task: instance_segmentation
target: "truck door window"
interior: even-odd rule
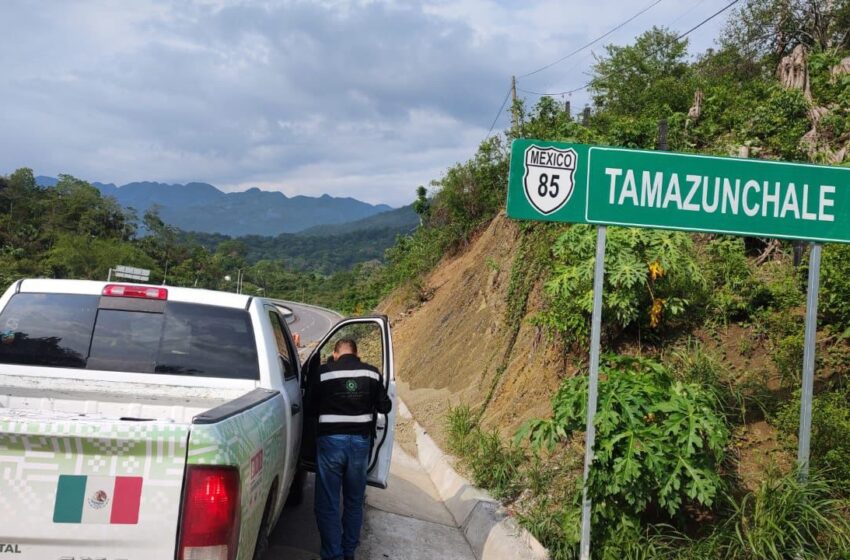
[[[326,363],[332,359],[333,350],[336,342],[342,339],[352,339],[357,346],[358,355],[361,360],[381,370],[384,365],[384,351],[381,327],[374,323],[356,323],[342,326],[320,349],[321,362]]]
[[[284,373],[284,379],[292,379],[296,377],[296,372],[284,331],[279,314],[274,311],[268,310],[269,318],[271,323]]]

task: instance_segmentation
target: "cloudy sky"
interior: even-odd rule
[[[139,180],[174,182],[205,181],[229,191],[258,187],[292,194],[349,196],[396,206],[411,202],[415,187],[438,177],[450,165],[469,158],[490,127],[514,74],[519,75],[554,61],[631,17],[655,0],[358,0],[268,1],[194,0],[70,1],[0,0],[0,175],[25,165],[46,176],[67,173],[92,181],[123,183]],[[651,25],[666,25],[683,32],[723,6],[728,0],[664,0],[597,45],[518,83],[529,91],[562,91],[584,84],[594,57],[605,43],[625,44]],[[711,47],[723,24],[723,15],[690,35],[692,53]],[[589,100],[584,92],[572,95],[573,107],[581,107]],[[495,129],[504,129],[508,114],[503,113]]]

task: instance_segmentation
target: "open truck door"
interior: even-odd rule
[[[394,438],[397,408],[391,332],[388,318],[384,316],[369,316],[342,320],[333,327],[317,346],[304,363],[302,379],[305,393],[311,383],[318,383],[318,369],[331,358],[336,341],[344,338],[353,339],[358,347],[358,353],[361,360],[378,368],[382,376],[382,381],[393,404],[389,414],[375,413],[371,456],[367,479],[369,485],[386,488],[389,475]],[[301,450],[301,468],[315,473],[317,417],[312,413],[305,416]]]

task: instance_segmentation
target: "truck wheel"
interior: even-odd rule
[[[253,560],[263,560],[269,548],[270,530],[270,525],[272,513],[274,492],[271,492],[268,498],[265,506],[262,521],[258,533],[254,551]]]
[[[294,477],[285,503],[285,507],[295,507],[301,504],[303,500],[304,487],[306,476],[306,471],[299,468]]]

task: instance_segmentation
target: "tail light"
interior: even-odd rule
[[[181,523],[181,532],[178,553],[178,560],[235,560],[238,541],[240,520],[240,482],[238,469],[230,467],[188,466],[187,486],[184,493]]]
[[[154,287],[114,284],[110,284],[105,286],[102,292],[102,296],[139,298],[165,300],[167,300],[167,289]]]

